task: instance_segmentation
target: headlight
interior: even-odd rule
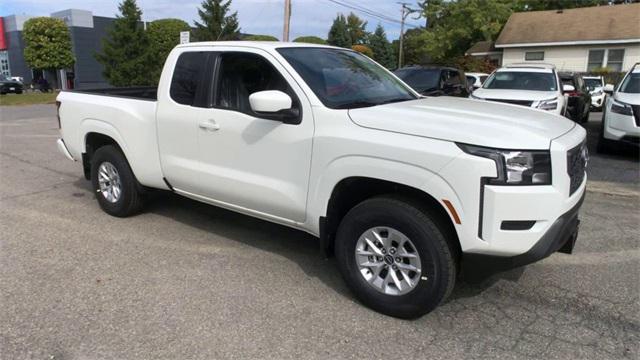
[[[551,185],[551,163],[549,151],[528,151],[506,150],[474,146],[465,144],[456,144],[465,152],[472,155],[483,157],[491,159],[496,163],[497,171],[497,177],[490,179],[488,183],[492,185]]]
[[[625,103],[612,99],[611,108],[612,113],[616,113],[624,115],[632,116],[633,114],[631,106]]]
[[[558,105],[558,101],[555,97],[554,99],[546,100],[541,101],[538,105],[537,108],[543,110],[553,110],[557,109]]]

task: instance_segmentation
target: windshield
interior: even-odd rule
[[[281,48],[277,50],[300,75],[324,105],[333,109],[346,109],[379,105],[386,103],[403,101],[415,99],[415,95],[403,84],[378,65],[364,56],[353,51],[325,48],[299,47],[297,48]]]
[[[595,90],[596,88],[603,87],[602,81],[600,79],[596,79],[586,78],[584,80],[586,86],[589,91]]]
[[[640,72],[635,73],[631,73],[624,79],[622,84],[621,84],[619,92],[626,93],[632,93],[636,94],[640,93]]]
[[[422,92],[439,88],[440,76],[440,70],[436,69],[399,69],[393,73],[405,82],[418,92]],[[476,81],[474,79],[469,81]]]
[[[502,71],[495,73],[489,77],[482,87],[486,89],[498,89],[521,90],[544,91],[557,91],[557,85],[555,77],[553,73],[541,72]]]

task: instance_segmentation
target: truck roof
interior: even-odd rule
[[[183,48],[209,46],[214,47],[218,46],[233,47],[250,47],[268,50],[286,47],[288,48],[293,47],[312,47],[316,48],[320,47],[347,50],[351,51],[352,50],[328,45],[307,43],[291,42],[269,41],[209,41],[207,42],[194,42],[177,45],[176,48]]]

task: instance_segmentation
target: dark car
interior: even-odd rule
[[[591,95],[581,75],[577,73],[572,73],[562,72],[558,74],[564,89],[564,85],[570,85],[575,90],[563,92],[568,96],[567,107],[567,111],[566,116],[574,121],[582,123],[586,123],[589,117],[591,104]]]
[[[4,75],[0,75],[0,95],[3,95],[8,93],[12,93],[21,94],[23,91],[23,84],[17,81],[11,79]]]
[[[393,73],[422,95],[431,96],[449,96],[468,97],[469,91],[466,78],[463,71],[452,67],[428,66],[413,66],[401,68]]]

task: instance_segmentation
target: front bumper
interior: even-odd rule
[[[594,109],[601,109],[603,105],[604,101],[605,95],[593,96],[592,94],[591,108]]]
[[[609,105],[605,112],[603,137],[610,140],[629,142],[633,143],[634,142],[627,139],[640,138],[640,129],[633,115],[625,115],[612,112]]]
[[[524,253],[519,255],[508,257],[492,255],[468,253],[464,253],[462,257],[462,277],[471,278],[483,277],[498,272],[520,267],[543,259],[558,251],[561,252],[571,254],[577,239],[578,231],[580,222],[578,216],[580,208],[584,200],[585,194],[584,192],[579,200],[573,207],[558,218],[531,249]]]
[[[23,86],[18,84],[3,84],[1,85],[0,86],[0,93],[22,93],[23,91]]]

